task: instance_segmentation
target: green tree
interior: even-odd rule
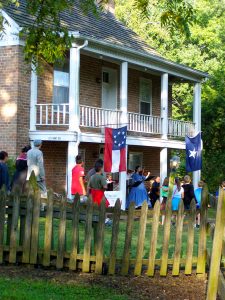
[[[210,76],[209,80],[202,85],[202,131],[204,147],[203,166],[203,178],[208,181],[211,190],[217,189],[219,182],[225,179],[225,139],[223,135],[225,106],[224,76],[225,44],[225,0],[199,0],[192,4],[195,12],[195,19],[190,28],[190,35],[188,38],[179,34],[175,29],[172,33],[167,31],[161,26],[160,17],[161,7],[152,7],[151,13],[148,17],[141,20],[132,3],[135,1],[116,0],[116,14],[119,19],[145,39],[151,46],[156,48],[160,54],[179,63],[185,64],[193,68],[199,69],[208,72]],[[192,84],[173,84],[173,118],[183,119],[186,120],[192,117],[193,89]]]

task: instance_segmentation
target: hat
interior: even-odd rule
[[[42,140],[34,140],[34,146],[37,147],[41,145],[42,144]]]

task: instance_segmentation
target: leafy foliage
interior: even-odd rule
[[[164,5],[169,5],[169,1],[162,1],[160,5],[151,5],[151,13],[140,21],[140,16],[134,8],[134,1],[116,0],[116,14],[118,18],[144,38],[151,46],[156,48],[162,55],[179,63],[185,64],[191,67],[205,71],[211,75],[210,79],[202,84],[202,125],[204,149],[202,177],[208,182],[209,187],[212,191],[216,190],[220,182],[225,179],[225,139],[223,134],[225,122],[225,92],[224,88],[225,84],[224,80],[225,76],[224,66],[225,60],[225,1],[215,0],[199,0],[192,3],[195,19],[191,19],[190,34],[189,38],[180,35],[176,30],[172,30],[172,34],[162,27],[160,21],[160,14]],[[173,118],[184,120],[192,119],[193,109],[193,84],[189,83],[181,84],[173,84]],[[183,176],[184,168],[183,163],[179,172]],[[181,4],[177,0],[177,11]],[[184,156],[182,153],[182,163],[184,160]],[[176,5],[175,2],[171,6]]]

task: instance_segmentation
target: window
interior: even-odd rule
[[[151,115],[152,113],[152,83],[150,79],[142,78],[140,78],[140,113],[142,114]]]
[[[143,153],[137,152],[129,152],[128,165],[128,169],[131,170],[135,170],[136,165],[137,166],[141,166],[142,168],[143,160]]]
[[[103,72],[103,76],[102,74],[103,78],[103,82],[105,83],[109,83],[109,73],[104,71]]]
[[[53,103],[55,104],[59,104],[68,103],[69,101],[69,67],[68,62],[65,62],[65,64],[61,66],[55,66],[54,71],[54,79],[53,86],[54,84],[53,93]]]

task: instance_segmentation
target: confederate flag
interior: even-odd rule
[[[110,128],[105,128],[105,142],[104,161],[104,171],[112,173],[126,171],[126,142],[127,130],[127,126],[124,127],[116,129]]]

